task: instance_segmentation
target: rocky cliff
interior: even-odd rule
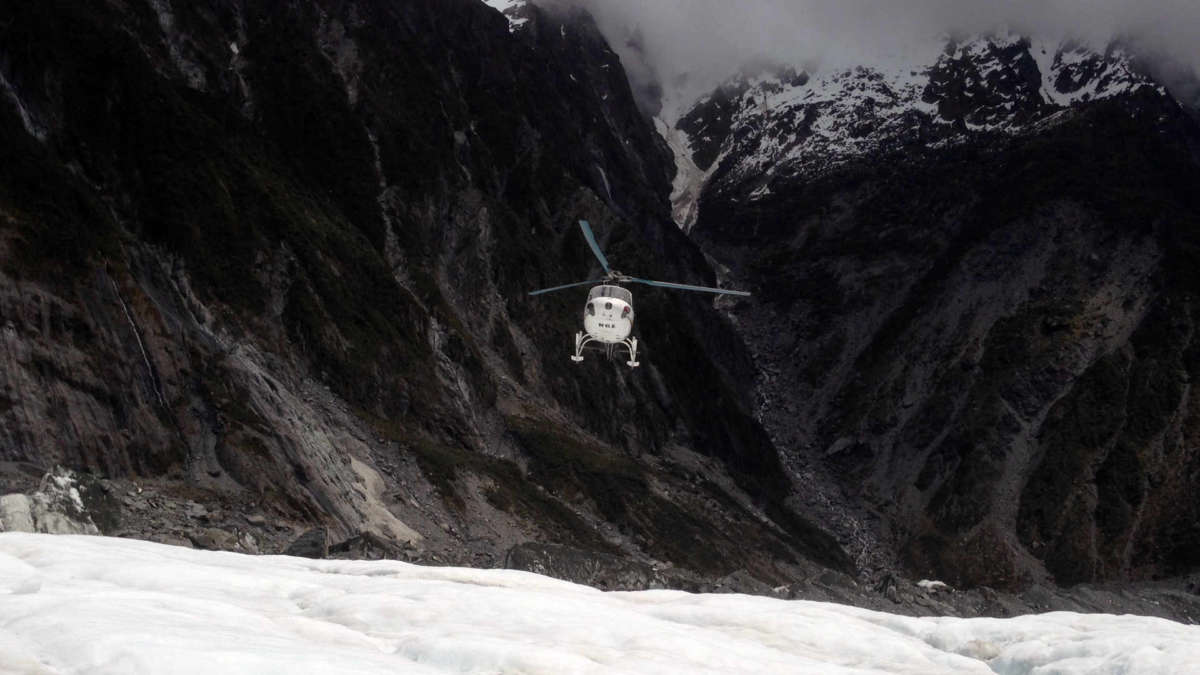
[[[75,3],[54,1],[12,6],[0,30],[0,305],[0,449],[5,491],[32,490],[40,473],[57,463],[100,479],[115,510],[98,526],[107,533],[275,552],[302,531],[324,527],[335,550],[484,565],[501,564],[511,546],[541,542],[610,555],[703,580],[742,570],[768,583],[782,582],[807,557],[848,571],[851,564],[836,542],[785,504],[791,486],[774,446],[746,405],[750,356],[710,301],[649,290],[637,296],[645,364],[636,370],[597,358],[575,367],[567,358],[582,299],[570,293],[529,299],[528,290],[583,278],[595,265],[574,224],[582,216],[593,222],[612,259],[647,276],[712,283],[706,259],[669,220],[671,155],[634,103],[621,64],[585,13],[525,7],[518,23],[476,0],[127,2]]]
[[[734,81],[693,106],[673,128],[688,141],[683,162],[700,170],[675,195],[694,194],[692,234],[760,300],[730,311],[758,364],[758,414],[790,465],[812,487],[805,499],[860,557],[960,584],[1014,587],[1050,578],[1062,584],[1102,579],[1142,579],[1181,574],[1200,565],[1197,490],[1200,486],[1200,400],[1190,386],[1197,374],[1195,327],[1198,293],[1200,134],[1195,119],[1119,46],[1098,49],[1007,34],[952,41],[913,61],[809,74],[786,68]]]
[[[1157,578],[1194,571],[1200,561],[1198,407],[1195,392],[1200,132],[1193,117],[1124,50],[1001,35],[966,37],[882,61],[810,72],[796,65],[743,75],[656,127],[638,111],[622,64],[586,13],[553,3],[463,0],[339,0],[71,3],[54,0],[14,7],[0,31],[0,491],[34,495],[6,505],[35,504],[43,473],[61,463],[90,485],[82,498],[98,531],[214,548],[525,567],[612,587],[734,589],[875,602],[881,596],[822,566],[871,578],[888,601],[943,607],[889,575],[898,569],[963,585],[1043,588],[1037,584]],[[527,291],[594,276],[597,267],[574,225],[587,217],[616,266],[653,278],[713,285],[718,274],[756,293],[749,301],[637,292],[642,368],[592,357],[577,367],[567,359],[583,296],[567,292],[529,299]],[[983,591],[960,602],[1016,610],[1060,605],[1035,599],[1009,606]]]

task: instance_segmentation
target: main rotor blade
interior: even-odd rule
[[[573,283],[549,288],[539,290],[528,293],[528,295],[533,296],[547,293],[555,291],[584,285],[601,283],[605,279],[598,279],[596,280],[591,280]]]
[[[587,221],[580,219],[579,224],[587,241],[593,252],[601,264],[606,274],[612,274],[607,260],[601,250]]]
[[[735,290],[704,287],[667,282],[663,282],[633,278],[626,280],[633,283],[639,283],[653,286],[673,289],[706,292],[718,294],[725,294],[739,296],[751,296],[749,292]]]

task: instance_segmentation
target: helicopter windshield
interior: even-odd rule
[[[589,294],[588,299],[590,300],[600,296],[615,298],[632,305],[632,294],[627,290],[618,286],[603,285],[592,288]]]

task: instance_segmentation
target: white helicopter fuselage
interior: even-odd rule
[[[629,358],[626,365],[637,368],[638,338],[631,336],[634,317],[632,294],[617,283],[633,283],[678,290],[749,296],[748,292],[650,280],[627,276],[611,268],[598,243],[588,221],[580,220],[579,224],[583,235],[605,274],[605,282],[591,289],[583,313],[584,331],[576,332],[574,353],[569,357],[576,363],[583,362],[583,350],[594,342],[599,342],[610,359],[616,355],[620,346],[628,350]],[[600,280],[576,282],[532,291],[528,294],[534,296],[595,283]]]
[[[618,286],[605,285],[595,287],[590,291],[588,301],[584,308],[583,319],[585,332],[596,341],[609,344],[620,343],[628,338],[632,330],[634,315],[632,304],[632,294],[627,290]]]

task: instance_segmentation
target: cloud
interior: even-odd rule
[[[655,79],[664,84],[687,77],[694,88],[713,86],[749,63],[765,60],[788,63],[838,65],[865,62],[936,43],[939,35],[987,31],[1009,26],[1018,32],[1054,38],[1074,38],[1103,46],[1117,37],[1135,46],[1174,78],[1194,79],[1200,62],[1200,0],[741,0],[571,0],[591,11],[626,62],[642,61],[630,69],[635,86],[647,84],[638,80]]]

